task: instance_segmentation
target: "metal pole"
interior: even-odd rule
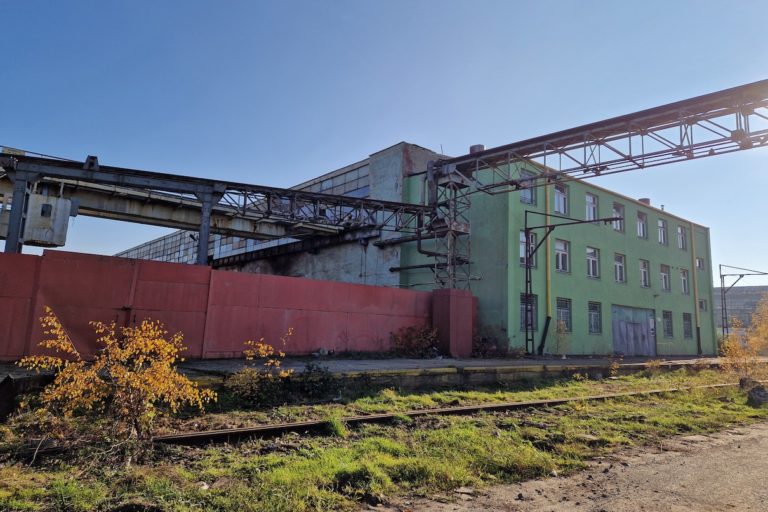
[[[721,324],[723,336],[727,336],[729,332],[728,324],[727,307],[727,303],[725,284],[725,277],[722,271],[722,264],[719,265],[720,281],[721,285],[720,289],[721,311]]]
[[[21,253],[23,242],[23,231],[28,195],[29,176],[25,173],[16,173],[15,177],[12,200],[12,204],[9,219],[9,224],[5,247],[5,253]]]

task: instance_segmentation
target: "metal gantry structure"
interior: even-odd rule
[[[721,264],[719,265],[720,287],[721,315],[721,323],[723,331],[723,336],[727,336],[730,332],[727,307],[727,293],[742,279],[746,276],[768,276],[768,272],[766,272]],[[737,278],[726,288],[726,278]]]
[[[100,165],[96,157],[88,157],[84,162],[23,154],[0,154],[0,179],[4,174],[14,183],[5,252],[20,252],[30,187],[42,183],[85,189],[95,185],[112,187],[112,191],[97,191],[118,196],[142,191],[147,202],[162,202],[166,207],[175,204],[198,213],[193,223],[198,229],[197,264],[208,264],[208,241],[211,232],[245,235],[243,226],[226,228],[217,219],[246,219],[256,223],[279,224],[280,231],[264,233],[252,228],[254,238],[337,236],[359,229],[391,230],[406,236],[376,242],[385,245],[434,239],[434,248],[422,251],[434,261],[426,266],[434,271],[436,287],[468,288],[471,280],[470,199],[474,193],[499,194],[548,185],[563,180],[594,177],[749,149],[768,146],[768,80],[757,82],[453,158],[440,159],[429,163],[426,174],[427,200],[425,205],[363,199]],[[189,230],[190,224],[172,220],[162,223],[156,218],[151,223]],[[148,221],[135,215],[130,221]]]
[[[524,220],[525,252],[525,285],[524,314],[526,353],[532,354],[535,346],[535,329],[534,320],[536,313],[533,298],[533,278],[532,273],[536,254],[552,232],[557,228],[585,224],[597,224],[602,223],[607,224],[617,221],[622,221],[624,217],[609,217],[586,220],[560,215],[526,210]],[[551,318],[547,316],[539,345],[536,350],[538,355],[543,355],[545,342]],[[535,216],[544,217],[546,221],[542,224],[529,225],[529,217]],[[531,235],[538,230],[544,230],[544,234],[534,245]],[[554,218],[554,222],[549,221]]]
[[[635,170],[749,149],[768,146],[768,79],[597,122],[454,158],[433,161],[430,165],[429,175],[436,188],[447,191],[433,195],[439,218],[448,219],[444,247],[435,267],[436,282],[448,288],[468,288],[470,271],[463,267],[470,262],[470,245],[457,240],[468,237],[470,226],[450,220],[468,218],[470,195],[476,193],[498,194],[547,185],[561,180],[593,177]],[[526,169],[539,171],[532,174],[526,173]]]
[[[208,243],[211,230],[211,217],[213,212],[225,217],[238,217],[260,222],[276,223],[284,227],[280,235],[296,238],[336,235],[342,231],[374,228],[404,233],[415,233],[420,227],[434,224],[435,209],[429,206],[340,196],[286,189],[100,165],[96,157],[89,156],[84,162],[19,154],[0,155],[0,178],[4,173],[13,183],[13,194],[5,252],[21,252],[27,201],[33,184],[43,181],[72,187],[98,185],[107,185],[113,187],[103,192],[118,195],[124,195],[137,190],[145,192],[147,201],[177,202],[181,206],[197,208],[200,213],[199,222],[197,264],[208,264]],[[253,233],[253,238],[264,238],[258,233]]]

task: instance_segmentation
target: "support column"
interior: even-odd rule
[[[209,191],[208,193],[199,194],[198,197],[202,202],[201,215],[201,221],[199,229],[198,238],[197,263],[199,265],[208,265],[208,252],[210,233],[210,222],[213,200],[212,195]]]
[[[23,242],[22,238],[26,211],[27,201],[29,193],[28,187],[29,183],[29,176],[25,173],[15,173],[12,203],[9,219],[8,231],[5,246],[5,253],[21,253]]]

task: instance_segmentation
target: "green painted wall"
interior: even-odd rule
[[[572,354],[609,354],[613,352],[611,308],[616,305],[654,310],[656,321],[656,346],[658,355],[696,354],[697,299],[706,301],[706,310],[698,310],[703,354],[716,353],[709,230],[639,202],[582,181],[568,181],[569,216],[578,219],[586,218],[586,196],[588,192],[598,197],[598,217],[611,217],[614,201],[625,207],[624,231],[615,231],[610,224],[588,224],[556,228],[551,235],[551,286],[550,307],[555,318],[555,302],[558,297],[571,299],[572,331],[562,337],[565,352]],[[525,336],[520,324],[520,295],[526,289],[524,268],[519,261],[519,233],[524,227],[525,209],[544,213],[545,191],[544,187],[536,189],[536,205],[522,203],[518,193],[496,195],[474,194],[472,198],[471,218],[472,272],[479,280],[472,282],[471,289],[478,298],[480,324],[506,334],[512,347],[525,347]],[[533,273],[534,292],[537,296],[538,328],[535,339],[538,344],[547,313],[546,246],[541,246]],[[567,240],[570,244],[570,272],[555,272],[554,239]],[[430,289],[431,270],[401,272],[401,285],[410,287]],[[602,333],[589,334],[587,308],[590,301],[601,303]],[[588,246],[600,249],[600,278],[587,277],[586,250]],[[402,247],[402,265],[425,263],[430,260],[416,252],[414,243]],[[617,252],[626,256],[626,283],[616,283],[614,277],[614,256]],[[421,182],[411,178],[404,188],[404,201],[419,202]],[[636,220],[638,211],[646,213],[648,221],[648,238],[637,237]],[[650,262],[650,288],[640,286],[640,258]],[[662,311],[672,311],[673,337],[665,337],[662,322]],[[667,221],[667,245],[658,243],[657,226],[658,218]],[[670,266],[670,291],[661,288],[660,268],[661,264]],[[683,337],[683,312],[692,314],[692,338]],[[545,351],[556,352],[555,322],[553,317]],[[686,227],[687,250],[678,249],[677,226]],[[680,276],[681,268],[689,271],[689,294],[683,294]],[[703,259],[704,269],[696,269],[694,255]],[[531,217],[531,223],[545,224],[544,216]],[[538,230],[539,240],[544,234],[544,230]],[[698,287],[697,297],[694,276]]]

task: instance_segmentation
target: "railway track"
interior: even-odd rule
[[[484,412],[494,412],[534,408],[542,408],[580,401],[602,401],[630,397],[655,395],[700,389],[714,389],[738,386],[738,383],[716,384],[648,390],[644,391],[615,393],[576,397],[487,404],[415,410],[402,412],[352,416],[340,418],[346,424],[352,426],[364,424],[387,423],[406,416],[412,418],[433,415],[466,415]],[[306,421],[238,428],[168,434],[154,437],[154,442],[158,444],[187,445],[198,445],[235,442],[251,438],[269,438],[292,432],[309,433],[321,433],[329,430],[331,420],[312,420]]]

